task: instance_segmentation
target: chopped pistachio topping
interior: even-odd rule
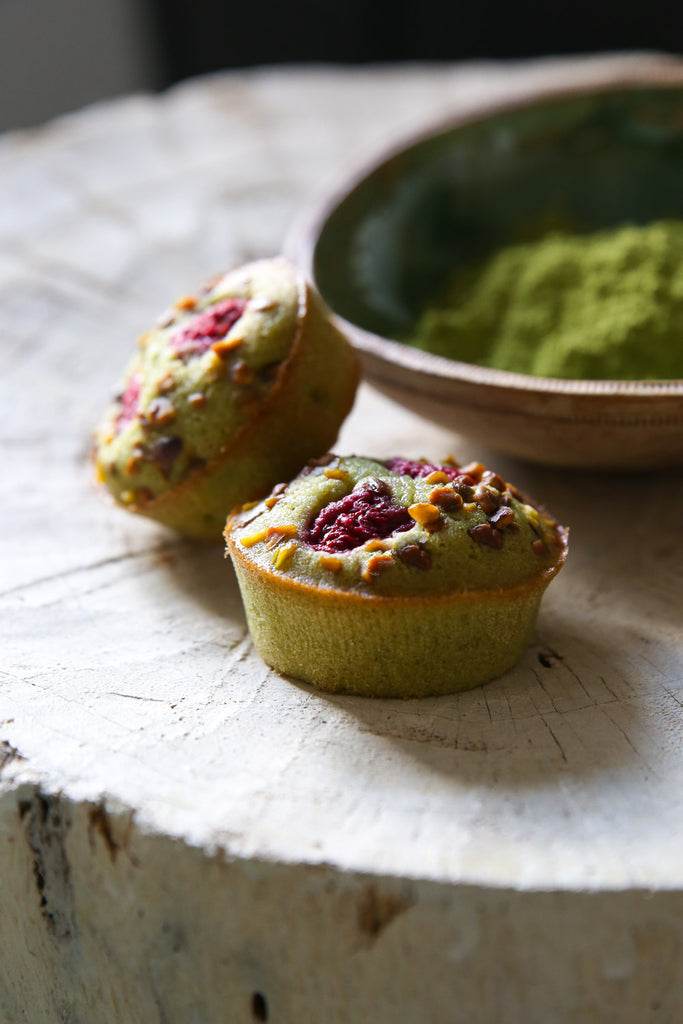
[[[366,581],[370,580],[389,569],[394,563],[393,555],[389,552],[373,555],[368,562],[361,574],[361,578]]]
[[[263,529],[247,537],[241,538],[241,543],[244,547],[249,548],[253,547],[253,546],[266,540],[268,530]]]
[[[281,570],[290,562],[296,549],[296,544],[290,542],[290,544],[280,547],[277,551],[274,557],[274,565],[276,569]]]
[[[333,555],[321,555],[320,560],[321,566],[325,569],[334,572],[334,573],[339,572],[342,567],[342,559]]]
[[[333,458],[325,458],[322,465],[313,463],[287,487],[277,488],[253,513],[246,513],[243,527],[238,515],[229,528],[237,543],[264,569],[272,568],[274,556],[267,545],[280,549],[296,536],[296,561],[287,563],[289,577],[334,590],[356,589],[385,596],[504,588],[524,583],[553,566],[563,550],[564,532],[544,510],[540,510],[480,464],[468,467],[479,479],[459,477],[435,488],[428,475],[415,477],[390,470],[384,463],[355,456],[337,460],[334,467],[346,472],[346,478],[324,472]],[[387,534],[354,540],[354,528],[375,507],[378,511],[367,522],[389,523]],[[311,526],[322,521],[344,539],[343,548],[317,548],[319,533]],[[330,509],[349,519],[347,536],[343,519],[335,519]],[[460,491],[476,499],[464,503]],[[356,493],[364,499],[358,504],[352,499]],[[403,509],[405,521],[398,515]]]
[[[250,265],[249,272],[233,271],[216,278],[210,286],[196,295],[184,295],[158,320],[156,328],[141,336],[136,353],[125,371],[117,395],[95,435],[96,453],[102,479],[118,500],[131,505],[131,500],[124,498],[126,471],[134,473],[138,487],[155,498],[184,482],[197,468],[215,458],[232,436],[259,413],[260,405],[277,383],[280,365],[288,358],[296,337],[299,314],[299,293],[296,275],[284,261],[266,259]],[[171,422],[174,435],[183,439],[182,449],[168,466],[149,456],[154,445],[165,435]],[[130,462],[135,447],[147,453],[140,463]]]
[[[428,502],[416,503],[408,508],[408,514],[419,524],[424,525],[433,523],[440,519],[441,515],[440,510],[434,505]]]
[[[298,528],[294,525],[279,525],[266,528],[266,537],[267,547],[272,547],[276,545],[286,538],[292,538],[296,536]]]

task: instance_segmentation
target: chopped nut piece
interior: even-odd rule
[[[486,468],[481,462],[473,461],[462,467],[461,468],[461,473],[470,477],[475,481],[479,482]]]
[[[273,310],[279,306],[279,302],[276,300],[264,297],[256,300],[251,303],[251,309],[256,312],[263,312]]]
[[[490,524],[486,523],[484,524],[479,524],[469,529],[468,532],[474,542],[498,550],[503,547],[503,536],[501,532],[495,529]]]
[[[490,470],[486,470],[482,475],[481,482],[490,486],[501,492],[505,489],[506,485],[504,480],[500,476],[500,475]]]
[[[126,463],[123,471],[125,476],[131,476],[137,471],[144,460],[144,454],[142,450],[136,447],[132,452],[130,457]]]
[[[378,538],[374,538],[366,542],[365,546],[365,550],[370,552],[373,551],[386,551],[387,547],[386,543],[382,540]]]
[[[180,310],[193,310],[197,304],[197,297],[190,295],[183,295],[175,301],[174,306]]]
[[[349,472],[345,470],[331,468],[333,469],[324,469],[324,475],[328,478],[332,479],[345,480],[349,478]]]
[[[390,552],[373,555],[368,562],[365,570],[361,573],[361,577],[364,581],[368,582],[391,567],[394,561],[393,556]]]
[[[321,456],[316,458],[312,458],[308,460],[308,465],[314,467],[320,467],[328,465],[335,459],[335,455],[328,452]]]
[[[508,507],[502,506],[491,516],[490,521],[492,525],[499,529],[504,528],[508,528],[513,525],[517,525],[515,521],[515,517],[513,509]]]
[[[500,496],[499,492],[489,485],[483,484],[479,484],[476,488],[473,496],[474,500],[486,515],[492,515],[498,508],[500,504]]]
[[[164,397],[153,399],[148,408],[146,413],[146,417],[150,423],[157,425],[163,425],[173,420],[176,415],[176,411],[173,405],[169,399]]]
[[[538,531],[540,527],[539,513],[534,507],[523,503],[522,508],[523,512],[531,526]]]
[[[541,538],[537,538],[532,542],[531,546],[533,551],[538,555],[542,556],[546,555],[548,551],[547,547],[545,543]]]
[[[139,336],[138,341],[138,346],[142,351],[146,347],[150,339],[152,332],[144,332]]]
[[[418,545],[407,545],[398,549],[397,552],[399,559],[406,564],[422,570],[427,570],[431,567],[432,561],[431,557],[428,551]]]
[[[268,509],[272,509],[278,502],[288,487],[288,483],[278,483],[273,489],[269,497],[265,500],[265,504]]]
[[[241,346],[245,339],[240,336],[230,338],[224,338],[214,342],[211,346],[212,351],[216,353],[219,357],[223,358]]]
[[[460,465],[452,454],[449,454],[442,460],[444,465],[448,465],[456,468]]]
[[[276,569],[281,570],[284,568],[291,559],[296,549],[296,544],[291,543],[278,550],[274,557],[274,565]]]
[[[430,534],[440,532],[446,528],[447,524],[446,520],[442,516],[437,520],[424,524],[425,530]]]
[[[322,555],[320,558],[320,563],[323,568],[335,573],[340,571],[342,567],[342,562],[340,558],[332,555]]]
[[[259,503],[255,503],[254,508],[245,510],[241,508],[240,523],[242,527],[246,527],[256,520],[262,514],[260,508],[258,507]],[[229,524],[232,520],[233,516],[231,514],[228,518]]]
[[[169,309],[158,318],[156,322],[156,328],[163,329],[169,327],[176,321],[176,312],[173,308]]]
[[[268,527],[265,532],[267,544],[269,548],[273,547],[280,543],[283,539],[295,537],[297,533],[297,526],[287,524]]]
[[[194,408],[200,408],[205,405],[207,400],[206,395],[200,392],[194,392],[188,396],[188,403]]]
[[[249,511],[260,503],[257,501],[250,501],[242,504],[242,511],[244,512]]]
[[[417,503],[407,508],[408,513],[413,520],[422,525],[433,523],[441,518],[441,512],[434,504],[426,503]]]
[[[162,395],[167,393],[173,389],[175,385],[175,379],[171,373],[167,373],[161,378],[160,378],[156,385],[156,389],[158,394]]]
[[[425,483],[429,484],[448,483],[449,479],[448,475],[442,471],[434,471],[424,478]]]
[[[438,506],[447,512],[453,513],[462,510],[463,506],[463,500],[460,494],[454,491],[452,487],[435,488],[429,495],[429,501]]]
[[[453,490],[461,496],[464,502],[471,502],[474,491],[473,485],[475,482],[471,477],[467,476],[468,477],[459,478],[452,482]]]
[[[266,540],[267,530],[264,529],[256,533],[244,538],[241,538],[241,544],[245,547],[250,548],[256,544]]]
[[[245,386],[253,382],[254,376],[254,371],[251,366],[243,360],[238,360],[231,369],[230,377],[233,382],[239,385]]]

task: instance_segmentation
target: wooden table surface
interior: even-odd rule
[[[0,1005],[3,1021],[143,1022],[292,1021],[674,1021],[683,1015],[682,513],[681,472],[589,476],[534,468],[478,450],[363,387],[336,450],[380,455],[480,457],[546,503],[571,529],[571,558],[545,598],[533,642],[519,665],[500,680],[464,695],[406,703],[323,696],[266,668],[251,646],[233,573],[219,546],[194,544],[112,507],[94,488],[88,456],[91,432],[136,337],[176,295],[230,264],[276,253],[312,198],[393,136],[449,112],[473,92],[505,90],[554,72],[552,65],[254,71],[200,79],[161,96],[129,98],[0,139],[0,326],[3,356],[0,641]]]

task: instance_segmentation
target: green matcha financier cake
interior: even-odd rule
[[[357,359],[350,345],[331,323],[320,299],[296,268],[283,259],[260,260],[217,277],[195,295],[181,297],[152,331],[141,336],[138,350],[126,370],[118,394],[94,436],[97,474],[119,504],[194,537],[220,538],[228,512],[239,503],[265,495],[279,479],[287,479],[299,471],[309,458],[328,450],[352,404],[358,380]]]
[[[234,564],[253,640],[263,659],[277,670],[311,683],[322,690],[377,696],[412,698],[464,690],[495,678],[515,664],[530,640],[543,592],[565,562],[568,533],[548,513],[479,462],[460,467],[451,459],[440,465],[398,458],[382,462],[360,457],[339,458],[329,455],[310,462],[291,484],[278,486],[266,500],[237,510],[229,517],[225,532],[228,553]]]

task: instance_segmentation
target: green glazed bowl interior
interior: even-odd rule
[[[626,223],[643,224],[660,218],[683,218],[683,87],[645,85],[534,99],[431,134],[384,160],[350,189],[322,224],[313,253],[313,277],[331,309],[353,325],[388,339],[405,335],[457,266],[478,260],[499,247],[536,238],[552,230],[589,231]]]

